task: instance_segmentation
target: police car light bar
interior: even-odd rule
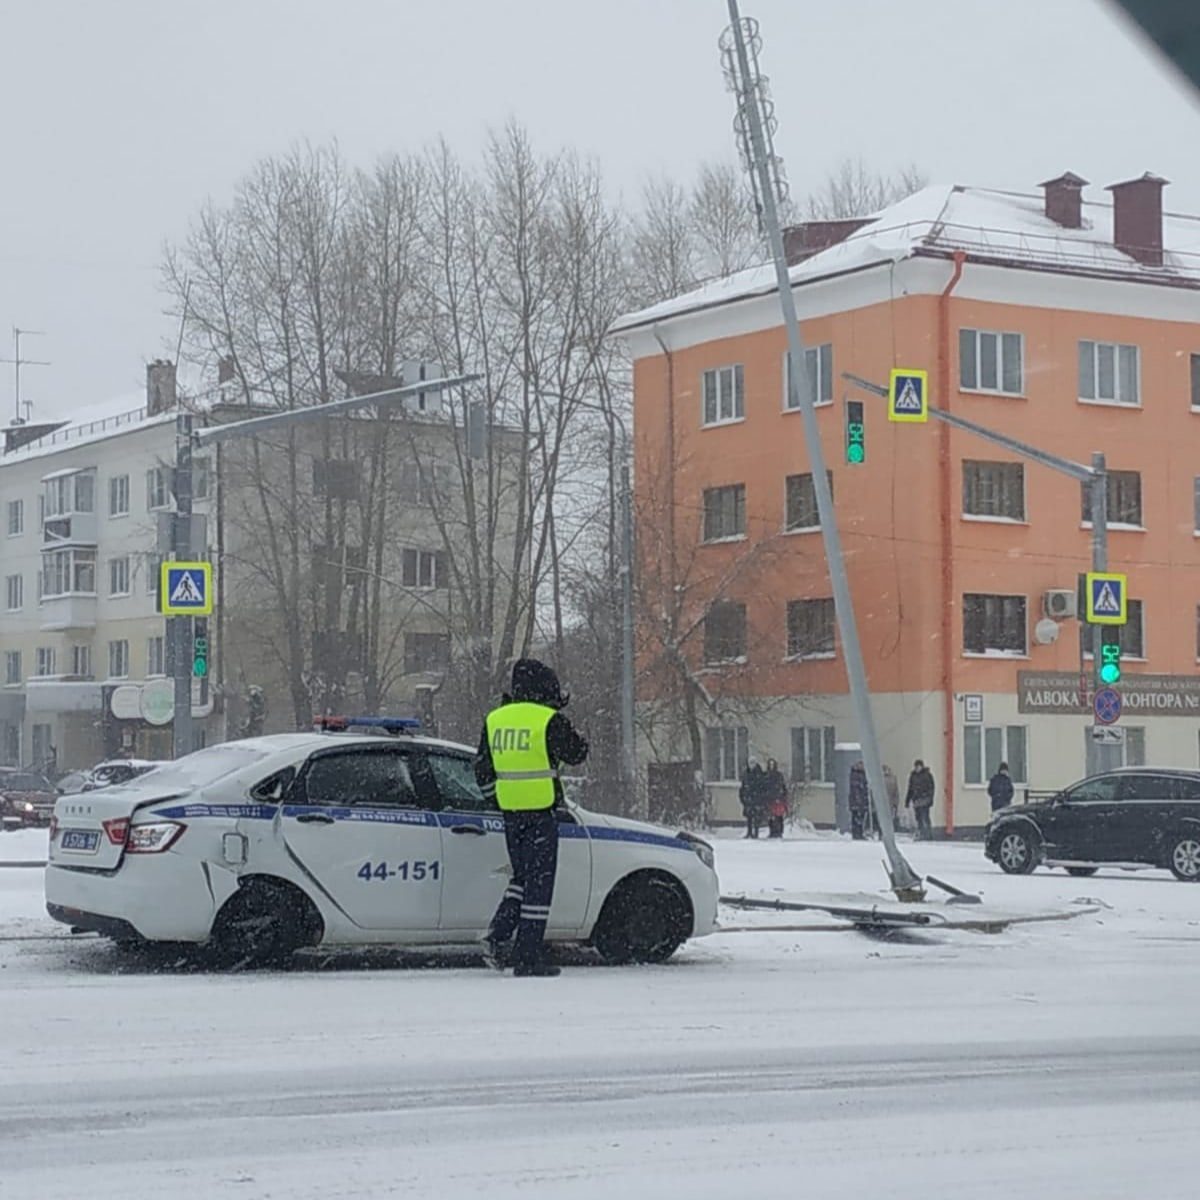
[[[379,716],[314,716],[314,730],[326,732],[342,732],[352,729],[370,728],[396,733],[411,731],[419,728],[421,723],[418,718],[410,718]]]

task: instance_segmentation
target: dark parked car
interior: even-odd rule
[[[997,811],[986,830],[985,855],[1009,874],[1027,874],[1040,864],[1063,865],[1073,875],[1092,875],[1101,864],[1139,864],[1169,869],[1182,881],[1200,881],[1200,772],[1149,768],[1126,768],[1088,778],[1049,797]]]
[[[0,767],[0,828],[12,829],[49,826],[58,793],[52,783],[39,772],[18,768]]]

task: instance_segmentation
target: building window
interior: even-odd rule
[[[748,729],[744,726],[735,727],[705,727],[705,777],[707,782],[737,782],[740,778],[741,772],[749,757],[748,740]]]
[[[1142,499],[1140,473],[1136,471],[1113,471],[1109,470],[1106,477],[1107,515],[1107,526],[1125,526],[1139,529],[1143,527]],[[1090,484],[1084,481],[1081,485],[1081,511],[1083,524],[1092,523]]]
[[[313,490],[315,494],[333,499],[350,500],[357,498],[361,471],[361,465],[355,460],[314,458],[312,466],[313,474]]]
[[[1018,521],[1025,521],[1024,473],[1022,464],[990,461],[963,460],[963,515]]]
[[[90,549],[69,549],[49,552],[43,555],[42,572],[43,598],[72,594],[96,595],[96,560],[95,551]]]
[[[123,678],[129,676],[129,642],[124,639],[108,641],[108,678]]]
[[[1145,643],[1144,604],[1141,599],[1127,599],[1127,619],[1124,625],[1119,626],[1119,643],[1123,657],[1138,659],[1146,658]]]
[[[703,425],[711,425],[737,420],[744,418],[744,371],[741,363],[705,371],[702,380],[703,402]]]
[[[744,483],[722,487],[705,489],[703,496],[704,512],[703,541],[709,542],[744,536],[746,531],[745,496]]]
[[[964,654],[1026,655],[1026,598],[1022,596],[982,594],[965,594],[963,598],[963,630]]]
[[[1125,733],[1125,738],[1122,749],[1123,760],[1122,765],[1128,767],[1144,766],[1146,764],[1145,727],[1124,725]]]
[[[23,576],[19,574],[6,576],[5,585],[6,608],[9,612],[22,610],[23,606]]]
[[[7,506],[7,536],[12,537],[20,536],[23,532],[24,526],[24,514],[23,499],[9,500]]]
[[[967,785],[985,785],[998,770],[1000,763],[1007,763],[1013,784],[1028,784],[1028,748],[1027,726],[998,726],[964,725],[963,730],[964,764],[964,778]]]
[[[35,666],[35,675],[40,677],[53,676],[56,672],[56,652],[54,647],[38,647],[36,651]]]
[[[148,470],[146,476],[147,506],[148,510],[164,509],[169,507],[170,501],[167,469],[162,467],[153,467]]]
[[[704,621],[704,660],[707,665],[746,659],[746,606],[740,602],[717,601],[709,608]]]
[[[434,633],[405,633],[404,638],[404,670],[406,674],[437,672],[445,670],[450,661],[450,639],[448,634]]]
[[[1023,395],[1023,338],[1021,334],[995,332],[963,328],[959,335],[960,365],[960,388],[964,390],[992,392],[1008,395]]]
[[[110,587],[109,592],[111,596],[119,596],[128,595],[130,591],[130,559],[126,556],[121,556],[109,560],[110,574]]]
[[[109,517],[118,517],[128,515],[130,508],[130,481],[128,475],[120,475],[109,478]]]
[[[77,644],[72,646],[72,665],[71,672],[73,676],[83,678],[90,678],[92,674],[91,649],[90,645],[84,644]]]
[[[834,762],[835,726],[802,726],[791,728],[791,782],[796,783],[834,783]]]
[[[787,657],[792,658],[821,658],[834,656],[835,650],[835,612],[832,597],[789,601],[787,608]]]
[[[146,644],[146,659],[147,663],[146,672],[148,676],[159,676],[165,674],[165,638],[161,635],[149,637]]]
[[[403,464],[400,468],[398,489],[400,499],[424,506],[443,503],[450,492],[451,470],[447,464],[437,463],[418,464],[414,462]]]
[[[193,500],[207,500],[210,496],[210,462],[207,456],[195,456],[192,461],[192,468],[193,474],[192,478]]]
[[[429,551],[405,548],[402,553],[401,581],[403,587],[424,589],[441,588],[448,586],[445,557],[442,551]]]
[[[818,346],[806,348],[804,352],[807,377],[815,405],[833,404],[833,348],[831,343],[824,343]],[[793,393],[791,377],[791,355],[788,351],[784,356],[784,410],[799,410],[800,398],[798,391]]]
[[[817,529],[820,523],[814,481],[811,473],[787,476],[785,483],[785,530],[789,532]],[[827,477],[832,496],[833,484],[832,472],[827,471]]]
[[[21,652],[17,650],[6,650],[4,654],[5,664],[5,672],[4,681],[7,686],[18,685],[22,682],[22,675]]]
[[[1200,354],[1191,354],[1190,359],[1190,401],[1192,409],[1200,409]]]
[[[154,555],[144,555],[143,559],[146,572],[146,591],[148,595],[157,595],[161,574],[162,558]]]
[[[94,511],[95,476],[91,470],[69,474],[45,481],[43,492],[43,519],[78,513],[90,513]]]
[[[1079,398],[1085,400],[1132,405],[1139,405],[1139,352],[1137,346],[1083,340],[1079,342]]]

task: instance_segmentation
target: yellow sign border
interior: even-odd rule
[[[159,584],[160,608],[163,615],[174,616],[209,616],[213,612],[212,563],[207,561],[180,561],[168,560],[161,563]],[[198,573],[204,580],[205,601],[203,606],[172,606],[169,599],[168,572],[181,569]]]
[[[1085,618],[1087,624],[1110,625],[1123,625],[1128,623],[1128,579],[1127,574],[1103,572],[1088,572],[1085,577]],[[1120,611],[1118,616],[1097,616],[1093,607],[1093,581],[1100,580],[1119,583],[1120,596]]]
[[[888,421],[903,423],[926,423],[928,419],[929,393],[928,386],[928,371],[916,369],[894,368],[890,372],[888,400]],[[920,414],[898,413],[895,407],[897,396],[897,381],[901,378],[918,378],[921,382],[922,409]]]

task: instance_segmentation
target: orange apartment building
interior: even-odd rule
[[[843,371],[886,383],[892,366],[928,368],[932,403],[1086,465],[1095,450],[1107,455],[1110,569],[1129,574],[1130,622],[1124,632],[1124,745],[1104,752],[1118,761],[1200,766],[1200,219],[1162,213],[1163,180],[1149,175],[1110,187],[1107,203],[1084,201],[1085,181],[1068,173],[1029,195],[954,186],[929,187],[869,219],[805,224],[787,231],[792,278],[885,761],[904,784],[914,758],[931,764],[938,787],[935,822],[950,831],[977,828],[988,819],[987,779],[1003,757],[1020,789],[1062,786],[1099,764],[1081,680],[1081,637],[1070,594],[1090,560],[1090,521],[1079,483],[943,424],[889,424],[885,401],[853,392]],[[799,813],[819,823],[833,822],[832,747],[857,738],[840,654],[799,412],[786,386],[785,341],[771,267],[752,269],[620,319],[615,327],[633,356],[637,535],[639,550],[639,713],[644,759],[703,759],[711,813],[737,819],[737,779],[746,756],[775,758],[794,785]],[[865,401],[866,462],[845,463],[843,404],[848,395]],[[672,685],[672,659],[686,663],[688,686]]]

